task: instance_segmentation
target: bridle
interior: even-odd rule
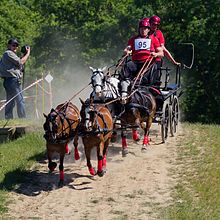
[[[74,136],[75,130],[76,129],[72,129],[72,126],[74,123],[79,121],[79,117],[75,120],[71,119],[66,116],[66,111],[68,104],[62,107],[66,108],[63,110],[65,111],[58,111],[54,109],[53,108],[47,117],[46,123],[48,126],[45,125],[45,136],[44,134],[45,139],[51,142],[56,143],[60,143],[64,142],[68,139],[72,138]],[[61,131],[58,132],[58,128],[61,127]],[[67,123],[67,127],[65,123],[65,121]]]
[[[107,124],[102,114],[97,110],[95,105],[91,104],[86,104],[84,111],[85,111],[85,115],[84,120],[85,124],[84,124],[86,129],[86,133],[93,133],[94,135],[97,134],[109,132]],[[102,120],[104,124],[104,128],[100,128],[99,121],[98,123],[98,118],[99,116]]]
[[[91,81],[93,88],[95,88],[99,86],[100,86],[102,90],[103,86],[104,75],[103,72],[99,70],[95,70],[93,73],[92,78],[91,76]],[[100,82],[101,83],[96,83],[95,79],[94,78],[98,75],[99,75],[101,79]]]

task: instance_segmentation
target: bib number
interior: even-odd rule
[[[135,39],[135,50],[150,50],[151,43],[151,39]]]

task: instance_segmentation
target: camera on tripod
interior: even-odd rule
[[[23,53],[25,55],[27,53],[27,49],[31,46],[27,45],[25,45],[21,47],[21,53]]]

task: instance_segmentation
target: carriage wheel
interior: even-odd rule
[[[174,126],[173,124],[174,129],[174,133],[176,133],[178,126],[180,116],[179,113],[179,102],[177,97],[175,96],[173,104],[173,107],[171,107],[175,110],[173,110],[174,114],[174,124],[173,122]]]
[[[175,116],[174,109],[175,111],[174,106],[172,102],[172,105],[170,107],[170,131],[171,137],[173,137],[175,132],[174,133],[175,127],[174,129],[175,125],[174,127],[175,121],[174,123],[175,119],[174,121]]]
[[[170,130],[171,136],[174,136],[175,132],[176,133],[179,120],[179,102],[177,96],[174,96],[173,101],[171,106],[170,117]]]
[[[168,132],[170,117],[170,111],[169,106],[170,105],[166,104],[163,109],[163,116],[161,122],[161,131],[162,143],[166,143],[165,142],[168,136]]]

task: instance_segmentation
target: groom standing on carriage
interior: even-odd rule
[[[142,76],[137,73],[141,72],[145,75],[143,79],[144,83],[150,85],[154,84],[157,78],[157,67],[155,64],[155,57],[163,57],[163,51],[158,40],[150,31],[150,27],[149,18],[144,18],[139,21],[138,28],[138,35],[131,37],[128,41],[127,47],[124,50],[124,54],[132,56],[130,61],[126,62],[122,70],[120,77],[122,82],[128,80],[133,80],[136,76],[138,79]]]

